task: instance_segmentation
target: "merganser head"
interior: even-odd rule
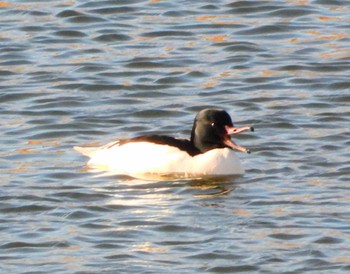
[[[200,111],[196,116],[193,126],[191,134],[191,141],[198,150],[202,153],[206,152],[212,149],[219,148],[223,148],[227,147],[233,149],[243,152],[250,153],[250,150],[244,147],[238,145],[231,140],[231,135],[250,130],[250,131],[254,131],[254,128],[250,127],[235,128],[232,122],[230,115],[226,111],[219,109],[214,109],[208,108]]]

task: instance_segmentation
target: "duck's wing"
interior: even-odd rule
[[[178,148],[178,149],[187,153],[191,156],[197,155],[201,153],[193,144],[190,140],[177,138],[172,137],[163,135],[145,135],[127,139],[123,139],[111,142],[105,145],[97,147],[83,147],[75,146],[74,149],[84,155],[89,157],[93,156],[96,152],[106,150],[112,148],[116,146],[122,146],[126,144],[140,142],[147,142],[161,145],[165,145]]]
[[[166,145],[178,148],[179,150],[187,152],[189,155],[194,156],[200,153],[200,152],[193,144],[190,140],[177,138],[172,137],[163,135],[143,135],[145,136],[141,136],[129,139],[120,140],[118,144],[121,145],[133,142],[148,142],[161,145]]]

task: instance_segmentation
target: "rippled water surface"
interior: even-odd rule
[[[278,273],[348,273],[350,269],[350,49],[350,7],[347,0],[234,1],[230,0],[205,1],[135,0],[77,1],[23,1],[0,1],[0,112],[1,116],[0,147],[1,188],[0,193],[0,269],[2,273],[228,273],[241,272]],[[236,126],[253,125],[257,131],[239,136],[237,142],[250,148],[254,153],[240,156],[247,171],[243,177],[212,180],[183,180],[145,181],[119,176],[96,176],[85,169],[86,159],[71,149],[75,145],[103,144],[117,138],[152,132],[184,137],[189,135],[193,119],[197,111],[209,105],[224,108],[231,114]]]

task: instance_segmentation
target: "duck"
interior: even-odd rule
[[[110,172],[114,174],[132,176],[130,177],[141,178],[146,175],[151,175],[168,176],[175,175],[187,178],[192,177],[242,175],[245,171],[235,151],[246,153],[251,153],[250,149],[236,144],[231,138],[231,136],[248,131],[254,131],[254,128],[250,126],[242,127],[235,127],[229,114],[224,109],[211,108],[207,108],[199,111],[195,117],[191,133],[190,139],[177,138],[164,135],[141,135],[131,138],[117,140],[98,147],[83,147],[75,146],[74,149],[84,155],[90,157],[87,166],[96,170],[101,170]]]

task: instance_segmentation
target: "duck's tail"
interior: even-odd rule
[[[99,148],[97,147],[84,147],[74,146],[73,148],[80,153],[84,155],[89,157],[96,152]]]
[[[98,151],[105,149],[108,149],[114,146],[119,144],[119,139],[118,141],[114,141],[102,146],[96,147],[84,147],[74,146],[73,148],[80,153],[86,156],[90,157]]]

